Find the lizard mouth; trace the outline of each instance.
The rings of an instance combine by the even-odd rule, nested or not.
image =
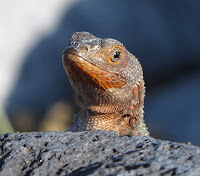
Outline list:
[[[64,66],[69,76],[73,69],[79,70],[79,74],[80,76],[81,72],[85,73],[95,82],[101,87],[105,90],[109,89],[110,88],[117,88],[121,89],[123,87],[127,84],[127,82],[126,78],[121,75],[117,73],[113,73],[105,70],[96,65],[95,65],[82,57],[78,51],[72,48],[67,48],[63,53],[63,60]]]
[[[64,50],[62,54],[64,55],[67,54],[71,54],[79,56],[79,52],[76,50],[72,48],[68,48]]]

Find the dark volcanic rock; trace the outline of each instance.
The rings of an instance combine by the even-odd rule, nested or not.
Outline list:
[[[25,133],[5,134],[0,136],[0,176],[25,175],[67,175],[71,176],[98,175],[148,175],[200,175],[200,148],[195,146],[167,141],[163,141],[145,137],[138,137],[118,136],[116,133],[107,131],[97,131],[93,132],[81,132],[77,133],[65,132],[39,132]]]

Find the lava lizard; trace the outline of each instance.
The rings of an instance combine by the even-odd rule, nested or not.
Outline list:
[[[142,67],[136,57],[129,52],[122,43],[114,39],[109,38],[105,39],[98,38],[88,32],[77,32],[73,34],[68,46],[63,52],[63,64],[70,80],[72,86],[76,92],[80,101],[84,107],[82,111],[75,115],[75,124],[68,130],[75,132],[79,131],[106,130],[111,130],[116,132],[120,135],[149,136],[149,133],[143,119],[143,113],[145,90]]]

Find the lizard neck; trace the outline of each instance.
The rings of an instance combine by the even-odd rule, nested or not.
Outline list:
[[[117,132],[120,135],[125,135],[144,136],[149,136],[146,126],[144,122],[143,116],[136,116],[136,117],[126,114],[128,115],[123,115],[119,113],[106,114],[94,113],[87,109],[85,109],[75,115],[75,124],[68,130],[71,131],[75,131],[73,132],[79,131],[83,131],[87,130],[91,131],[96,130],[109,130]]]
[[[112,104],[95,106],[91,104],[88,106],[83,110],[76,115],[75,124],[70,130],[71,131],[97,130],[110,130],[115,131],[120,135],[149,136],[143,117],[144,97],[144,85],[142,82],[136,86],[132,91],[132,92],[134,99],[133,99],[127,104],[128,103],[118,105],[114,105]]]

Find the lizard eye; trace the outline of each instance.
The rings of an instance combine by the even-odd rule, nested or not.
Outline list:
[[[120,60],[120,57],[121,51],[115,51],[112,58],[110,59],[114,62],[116,62]]]
[[[107,59],[108,62],[114,66],[117,66],[122,63],[124,54],[122,49],[118,47],[116,47],[112,49],[110,53],[108,58]]]

